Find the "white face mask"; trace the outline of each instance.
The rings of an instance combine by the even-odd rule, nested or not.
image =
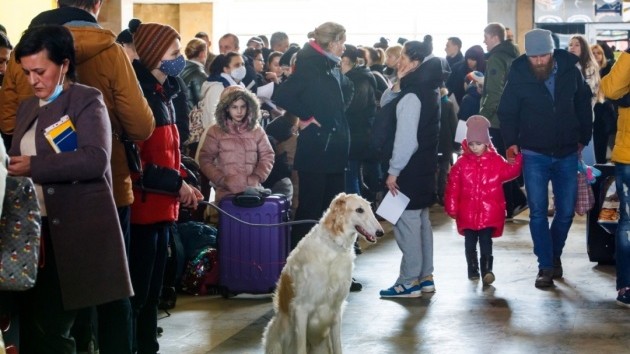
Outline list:
[[[246,75],[246,68],[243,66],[241,66],[237,68],[232,70],[230,73],[230,75],[236,82],[240,82]]]

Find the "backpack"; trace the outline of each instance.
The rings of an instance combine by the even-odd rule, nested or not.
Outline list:
[[[397,122],[396,113],[397,102],[403,97],[402,93],[386,104],[377,111],[370,134],[370,147],[373,156],[376,156],[377,160],[384,162],[388,162],[392,155]]]
[[[217,250],[211,247],[207,247],[202,250],[192,259],[188,261],[181,282],[182,290],[193,295],[212,295],[218,293],[219,275],[219,266]]]
[[[189,137],[185,144],[186,145],[199,142],[201,137],[205,130],[203,123],[204,119],[205,97],[209,89],[209,85],[206,85],[201,94],[198,102],[193,108],[190,112],[188,116],[189,122]]]

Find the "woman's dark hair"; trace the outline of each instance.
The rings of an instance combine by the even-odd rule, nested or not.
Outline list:
[[[428,44],[426,40],[423,44],[423,42],[412,40],[413,41],[408,41],[404,43],[404,49],[405,53],[412,61],[416,60],[422,63],[426,57],[430,55],[432,51],[432,44]]]
[[[4,48],[13,49],[13,48],[8,37],[2,32],[0,32],[0,48]]]
[[[257,55],[262,54],[262,49],[248,48],[242,54],[252,59],[253,61]]]
[[[352,64],[356,64],[358,59],[358,57],[363,53],[360,53],[358,48],[353,45],[349,44],[345,44],[345,51],[343,52],[342,57],[347,57],[350,61]]]
[[[482,47],[478,45],[475,45],[466,50],[464,57],[466,59],[476,60],[476,71],[481,71],[479,72],[485,73],[486,61],[484,51]]]
[[[266,65],[267,65],[268,68],[271,62],[272,62],[274,58],[278,57],[282,57],[283,53],[282,52],[274,51],[269,54]]]
[[[219,54],[212,62],[209,68],[210,69],[209,76],[215,76],[220,75],[223,71],[224,68],[228,67],[233,57],[239,56],[240,54],[236,52],[229,52],[225,54]]]
[[[59,25],[46,25],[31,27],[25,31],[15,49],[15,58],[19,64],[22,57],[33,55],[45,50],[47,51],[48,59],[58,65],[62,65],[67,58],[69,63],[66,76],[74,81],[76,80],[75,53],[73,38],[71,33],[66,27]]]

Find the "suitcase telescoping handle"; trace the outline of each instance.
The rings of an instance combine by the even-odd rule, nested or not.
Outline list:
[[[214,208],[221,213],[233,219],[238,222],[249,226],[262,227],[273,227],[293,225],[302,224],[318,224],[319,220],[306,219],[302,220],[288,221],[279,223],[267,224],[263,224],[251,223],[240,219],[235,216],[230,214],[226,211],[221,208],[214,202],[210,202],[203,200],[205,201],[199,201],[199,204],[203,205],[207,205]]]

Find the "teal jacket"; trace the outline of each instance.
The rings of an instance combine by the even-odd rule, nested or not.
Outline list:
[[[491,127],[499,129],[500,125],[497,113],[498,106],[502,95],[506,80],[512,61],[519,56],[519,49],[510,41],[503,41],[492,49],[487,55],[486,70],[484,84],[484,88],[480,103],[480,110],[479,114],[487,118],[491,122]]]

